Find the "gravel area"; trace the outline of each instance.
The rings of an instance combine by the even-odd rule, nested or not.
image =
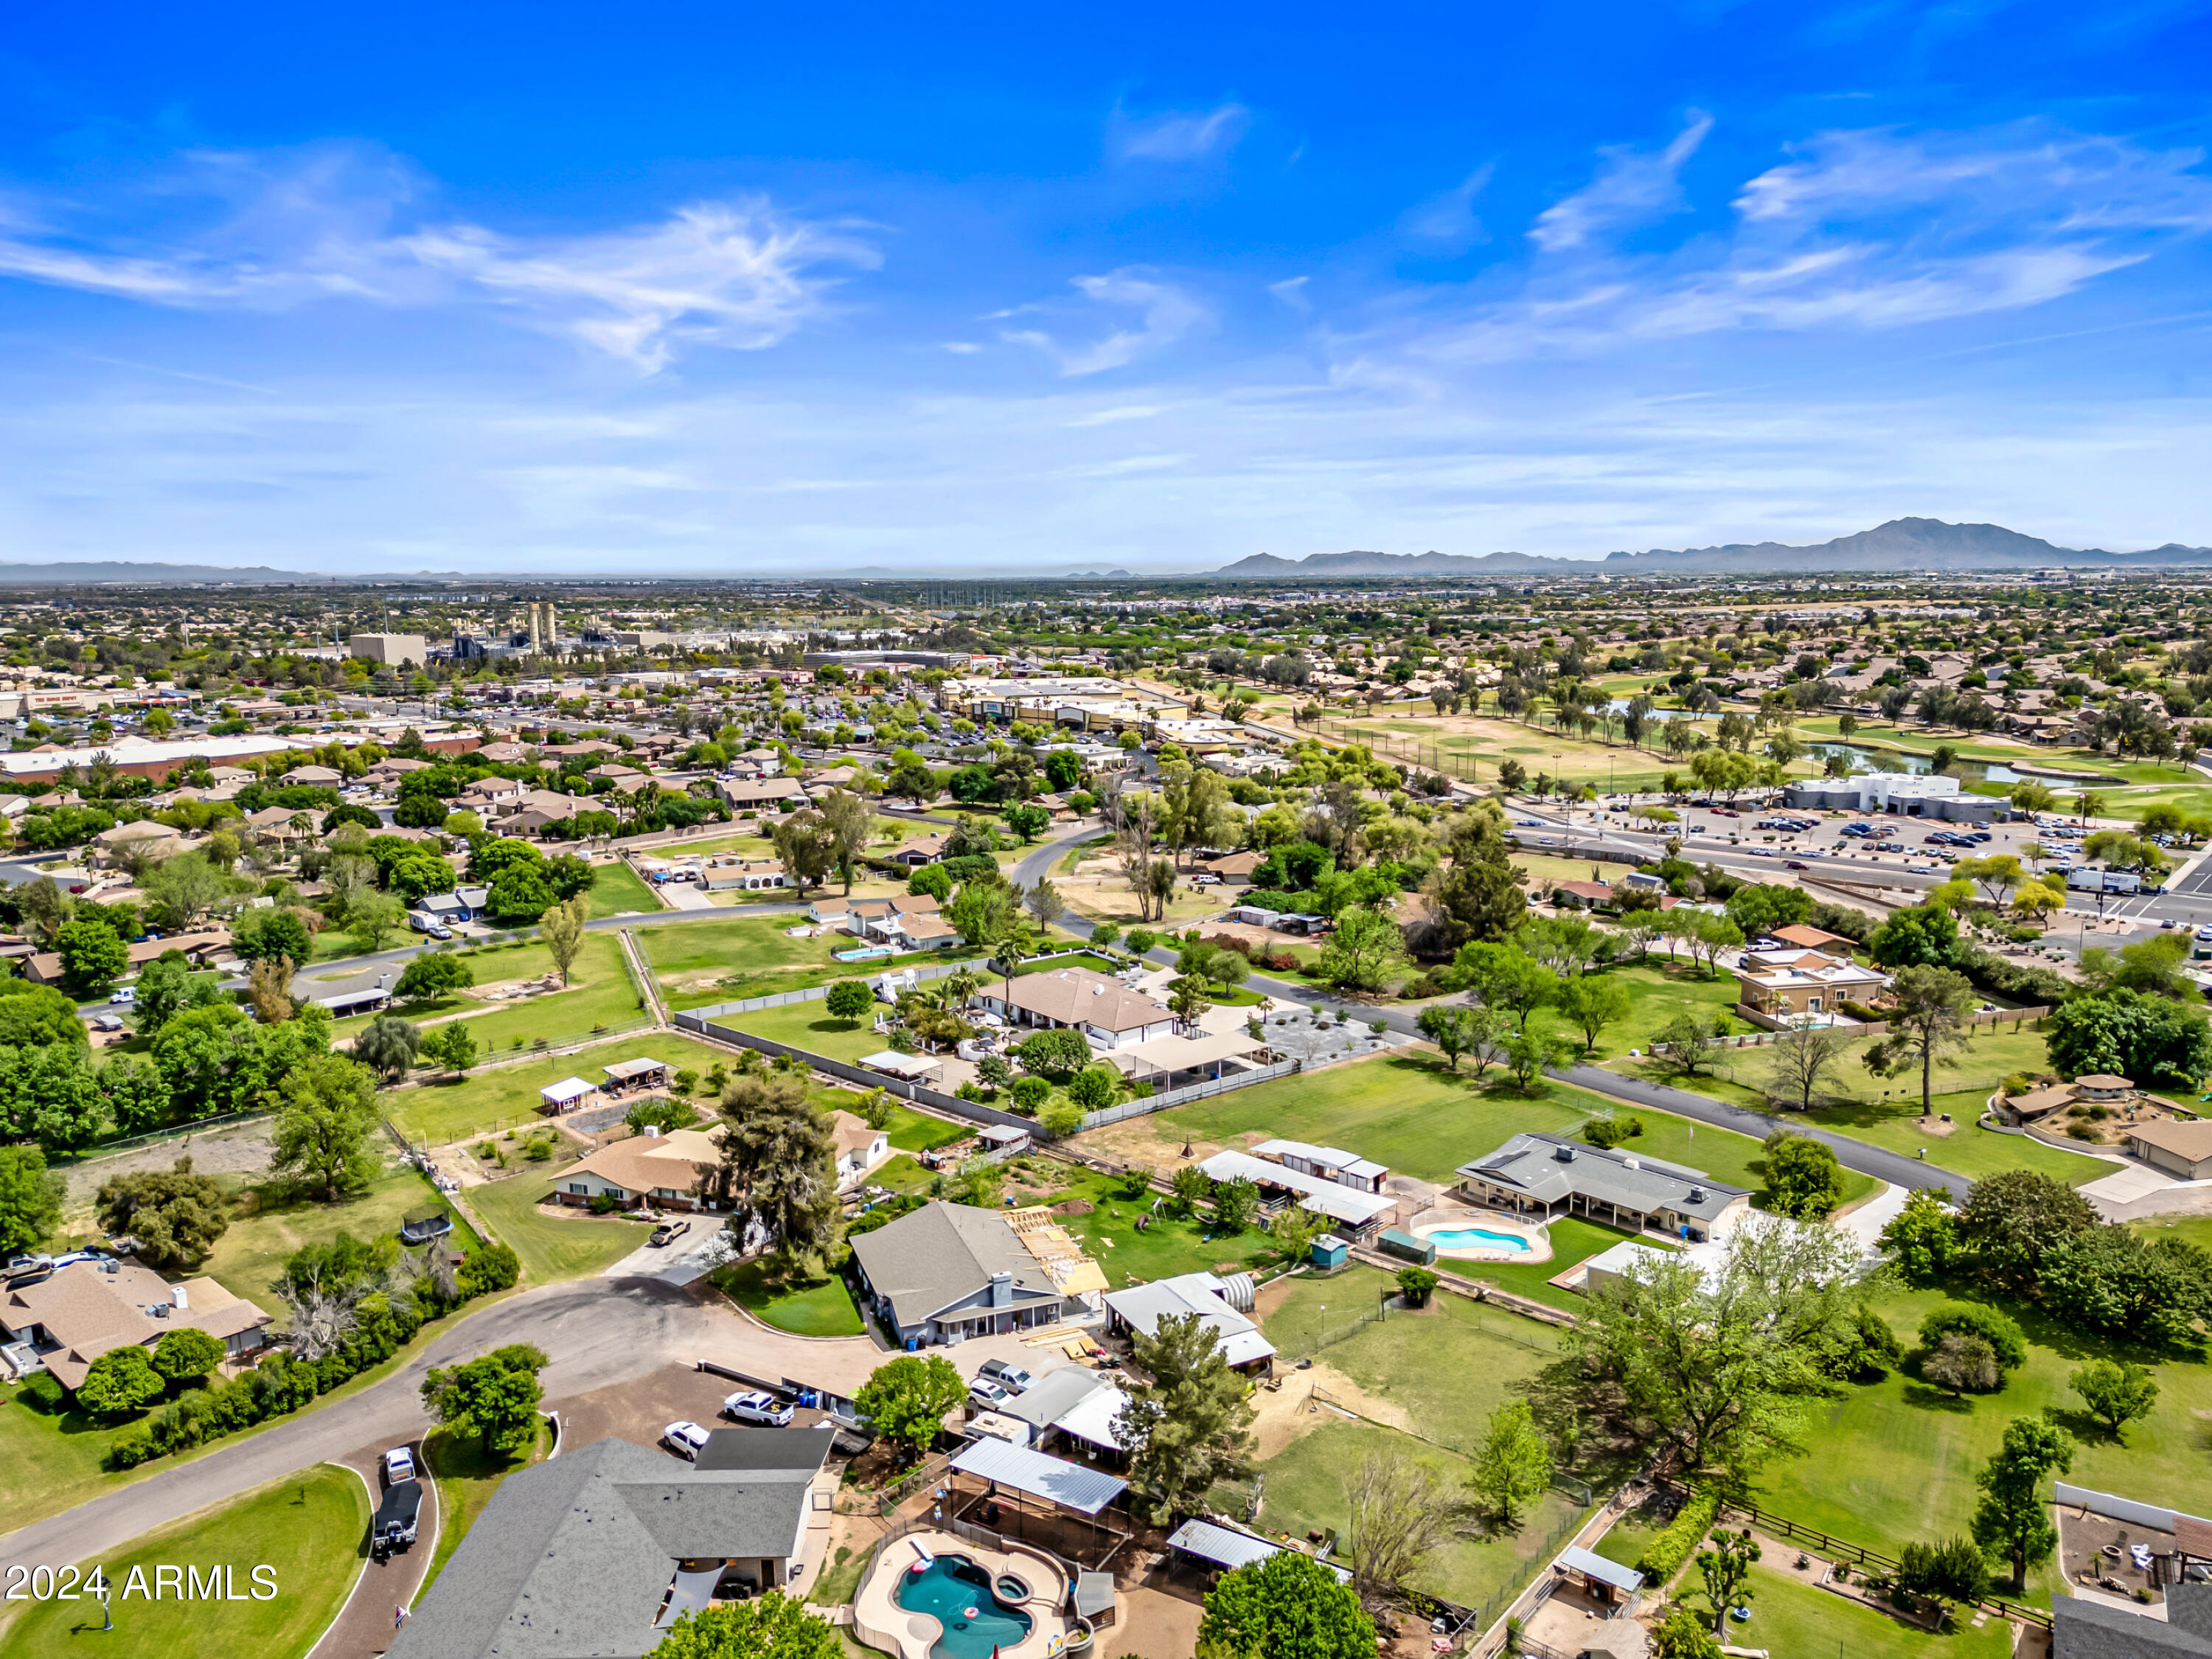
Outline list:
[[[1336,1060],[1364,1058],[1382,1050],[1403,1046],[1412,1040],[1387,1030],[1378,1036],[1369,1030],[1375,1013],[1355,1005],[1346,1005],[1352,1016],[1351,1024],[1322,1016],[1325,1011],[1279,1006],[1267,1018],[1264,1041],[1279,1053],[1304,1060],[1309,1066]]]
[[[67,1186],[66,1205],[72,1210],[89,1207],[98,1187],[113,1176],[145,1170],[170,1169],[179,1157],[191,1156],[197,1173],[215,1175],[258,1173],[267,1170],[272,1149],[269,1120],[220,1127],[204,1133],[177,1136],[70,1166],[64,1172]]]

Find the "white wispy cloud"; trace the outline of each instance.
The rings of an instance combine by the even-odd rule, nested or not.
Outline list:
[[[1692,110],[1681,132],[1656,154],[1623,145],[1601,148],[1598,170],[1591,183],[1543,210],[1529,234],[1541,250],[1553,253],[1583,246],[1601,232],[1629,228],[1652,222],[1685,210],[1688,205],[1679,182],[1679,173],[1713,127],[1711,117]]]
[[[1201,158],[1232,146],[1249,125],[1250,112],[1243,105],[1226,101],[1209,111],[1169,112],[1149,118],[1132,118],[1117,109],[1109,124],[1109,148],[1120,158],[1179,161]]]
[[[198,155],[185,157],[156,185],[166,198],[197,201],[203,210],[156,236],[104,232],[53,209],[0,207],[0,275],[178,308],[283,308],[319,300],[348,299],[391,307],[481,304],[543,331],[564,335],[650,374],[689,344],[753,350],[774,345],[829,308],[836,281],[827,268],[871,269],[881,262],[878,252],[849,228],[786,216],[761,198],[687,204],[661,222],[591,236],[515,238],[464,220],[412,223],[422,187],[404,166],[339,148],[295,156]]]
[[[1310,280],[1310,275],[1302,275],[1267,284],[1267,291],[1285,305],[1302,314],[1309,313],[1313,307],[1306,291]]]
[[[1039,350],[1055,362],[1063,376],[1078,377],[1121,368],[1181,339],[1212,319],[1209,308],[1182,289],[1133,267],[1103,275],[1078,276],[1072,283],[1081,295],[1099,306],[1138,311],[1141,315],[1137,327],[1116,329],[1099,339],[1072,345],[1040,329],[1006,331],[1003,338]]]
[[[1400,228],[1407,237],[1455,252],[1487,240],[1487,232],[1474,210],[1474,202],[1491,182],[1495,163],[1485,162],[1455,187],[1416,206],[1402,217]]]

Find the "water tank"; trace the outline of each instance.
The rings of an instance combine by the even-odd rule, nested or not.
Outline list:
[[[1231,1309],[1244,1313],[1250,1313],[1255,1306],[1256,1288],[1254,1279],[1248,1272],[1224,1276],[1221,1280],[1220,1296]]]

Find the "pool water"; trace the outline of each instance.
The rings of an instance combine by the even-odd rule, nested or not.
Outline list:
[[[934,1659],[989,1659],[995,1647],[1011,1647],[1028,1637],[1033,1622],[1030,1615],[1000,1601],[993,1593],[991,1574],[964,1557],[941,1554],[921,1571],[902,1571],[892,1600],[902,1609],[928,1613],[939,1620],[943,1633],[931,1650]]]
[[[1431,1231],[1424,1235],[1425,1239],[1440,1249],[1498,1249],[1525,1254],[1531,1249],[1528,1242],[1520,1236],[1503,1234],[1477,1228],[1453,1228]]]

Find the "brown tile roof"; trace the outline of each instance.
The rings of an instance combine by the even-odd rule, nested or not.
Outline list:
[[[1114,979],[1088,969],[1067,968],[1017,977],[1011,987],[1012,1005],[1034,1015],[1066,1025],[1088,1024],[1115,1033],[1163,1022],[1170,1017],[1168,1011],[1149,996],[1132,991]]]
[[[50,1370],[66,1388],[76,1388],[98,1357],[122,1346],[154,1343],[168,1328],[196,1328],[223,1339],[268,1324],[270,1317],[252,1303],[235,1297],[211,1279],[196,1279],[174,1287],[159,1273],[133,1261],[124,1261],[111,1275],[93,1261],[73,1264],[39,1283],[11,1290],[0,1297],[0,1322],[16,1333],[40,1325],[59,1347],[42,1356]],[[183,1289],[189,1306],[174,1306],[173,1289]],[[165,1316],[149,1315],[145,1310],[156,1305],[171,1309]]]
[[[701,1174],[718,1165],[720,1156],[717,1130],[678,1129],[659,1136],[633,1135],[607,1144],[559,1174],[564,1179],[580,1173],[590,1173],[633,1193],[648,1193],[657,1188],[688,1194]]]

